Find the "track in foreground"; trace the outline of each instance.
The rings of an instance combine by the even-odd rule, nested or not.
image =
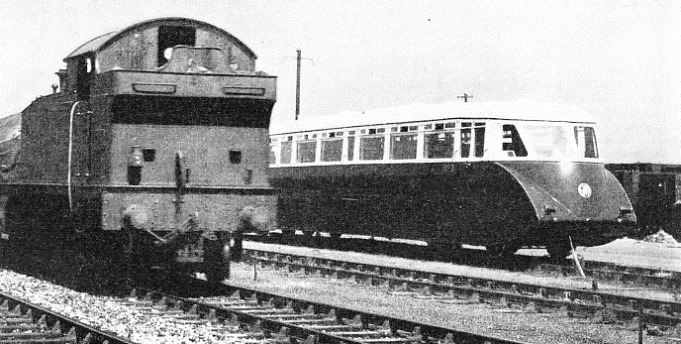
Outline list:
[[[152,288],[163,292],[147,290],[144,298],[151,301],[160,302],[168,306],[186,310],[191,309],[202,317],[215,319],[232,324],[238,324],[239,328],[261,331],[266,338],[273,334],[280,341],[296,343],[301,342],[312,344],[319,343],[441,343],[522,344],[522,342],[463,331],[402,319],[324,304],[311,302],[226,284],[211,284],[191,277],[173,276],[172,281],[158,278]]]
[[[0,293],[0,343],[34,343],[69,344],[73,343],[90,344],[106,343],[111,344],[133,344],[129,340],[104,332],[82,323],[44,308],[10,296],[4,293]]]

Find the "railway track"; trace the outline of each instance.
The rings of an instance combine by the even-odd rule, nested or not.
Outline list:
[[[672,290],[681,288],[681,272],[675,271],[667,271],[659,269],[652,269],[624,266],[610,263],[594,261],[584,261],[582,268],[586,276],[598,280],[615,281],[623,284],[639,286],[654,286]],[[577,275],[577,270],[570,258],[570,263],[565,265],[549,264],[538,264],[538,270],[549,273],[568,275]]]
[[[595,261],[582,261],[583,272],[588,277],[598,280],[617,282],[628,285],[645,286],[655,286],[666,289],[681,289],[681,272],[633,267]],[[571,258],[566,259],[563,263],[555,263],[544,257],[514,255],[513,259],[491,260],[485,251],[467,250],[463,257],[450,257],[444,261],[452,261],[457,264],[505,269],[505,270],[520,271],[535,269],[543,273],[570,275],[578,275]],[[400,251],[400,258],[413,259],[431,259],[430,255],[438,256],[426,246],[411,245],[378,241],[368,245],[369,240],[346,239],[349,243],[343,242],[341,238],[341,245],[331,249],[349,250],[374,254],[378,252],[390,255]],[[332,244],[325,237],[317,238],[323,245],[313,245],[314,237],[297,235],[291,244],[312,247],[331,248]],[[279,244],[278,237],[256,236],[249,236],[248,241],[272,244]]]
[[[4,293],[0,293],[0,343],[29,343],[74,344],[78,343],[87,344],[107,343],[112,344],[133,344],[129,340],[104,332],[82,323],[44,308],[13,297]]]
[[[409,320],[396,318],[319,303],[310,302],[265,292],[223,284],[212,284],[189,277],[175,276],[173,283],[161,282],[153,288],[162,291],[145,290],[136,302],[147,302],[146,307],[165,307],[171,309],[187,311],[196,315],[195,321],[215,319],[229,327],[241,330],[240,336],[256,340],[271,338],[277,343],[298,343],[303,342],[308,344],[323,343],[449,343],[522,344],[523,342],[457,330]],[[174,294],[185,295],[181,297]]]
[[[606,314],[619,320],[628,321],[636,318],[650,325],[664,329],[681,323],[681,302],[667,302],[651,299],[624,296],[592,290],[551,287],[456,275],[442,274],[368,264],[351,263],[339,260],[265,251],[244,250],[245,255],[249,260],[265,265],[270,265],[295,271],[303,271],[309,274],[317,274],[339,278],[352,279],[374,285],[382,285],[398,293],[405,293],[439,299],[443,301],[456,300],[463,298],[509,305],[515,304],[536,309],[547,308],[563,308],[570,316],[583,317]]]

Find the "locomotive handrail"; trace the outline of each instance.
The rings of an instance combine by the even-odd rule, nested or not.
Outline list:
[[[70,111],[69,130],[68,158],[67,162],[68,166],[67,171],[67,189],[69,205],[69,211],[72,212],[72,206],[73,202],[72,197],[72,166],[73,144],[73,123],[75,111],[76,107],[83,101],[76,101],[72,106]]]

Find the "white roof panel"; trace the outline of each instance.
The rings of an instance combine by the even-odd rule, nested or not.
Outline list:
[[[303,117],[297,121],[273,122],[269,128],[272,135],[300,132],[317,131],[352,127],[452,119],[459,118],[482,119],[495,119],[529,121],[571,122],[578,123],[595,123],[594,119],[583,110],[562,104],[522,100],[517,101],[497,102],[449,102],[437,104],[416,104],[360,111],[346,111],[333,115]]]

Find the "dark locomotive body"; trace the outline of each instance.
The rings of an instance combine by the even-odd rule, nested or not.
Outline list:
[[[522,135],[510,127],[542,122],[551,123],[566,121],[563,125],[568,129],[594,126],[563,118],[541,107],[538,114],[528,120],[522,118],[532,110],[512,103],[481,107],[482,117],[470,111],[471,105],[417,108],[414,115],[401,120],[409,109],[395,109],[375,114],[370,111],[356,116],[345,114],[331,124],[292,124],[273,132],[270,178],[271,185],[282,190],[279,200],[278,223],[281,228],[308,231],[327,231],[336,236],[340,233],[426,241],[430,244],[454,248],[462,244],[482,245],[498,254],[511,253],[523,246],[545,246],[552,255],[563,256],[569,254],[570,238],[575,245],[592,246],[609,242],[634,229],[635,219],[629,200],[618,181],[606,170],[594,151],[582,150],[582,156],[575,159],[536,157],[528,140],[520,149]],[[370,149],[370,140],[382,140],[376,160],[362,161],[362,138]],[[433,159],[445,147],[450,151],[454,145],[454,151]],[[343,149],[343,153],[333,153],[333,147]]]
[[[270,115],[276,96],[276,78],[255,71],[255,54],[243,43],[228,33],[207,23],[182,18],[167,18],[138,23],[122,30],[98,37],[82,45],[66,58],[67,68],[58,72],[61,91],[37,99],[21,113],[20,153],[8,157],[3,168],[1,185],[4,244],[17,250],[31,250],[44,246],[54,248],[84,236],[114,251],[118,242],[139,259],[152,260],[163,251],[176,262],[220,269],[223,264],[218,257],[211,262],[203,258],[220,256],[232,234],[251,224],[254,212],[259,214],[259,224],[264,226],[275,211],[276,201],[267,181],[267,146]]]
[[[606,168],[620,181],[630,198],[636,212],[639,224],[642,229],[641,235],[651,234],[663,230],[673,236],[677,241],[681,241],[681,165],[642,163],[634,163],[622,164],[607,164]]]

